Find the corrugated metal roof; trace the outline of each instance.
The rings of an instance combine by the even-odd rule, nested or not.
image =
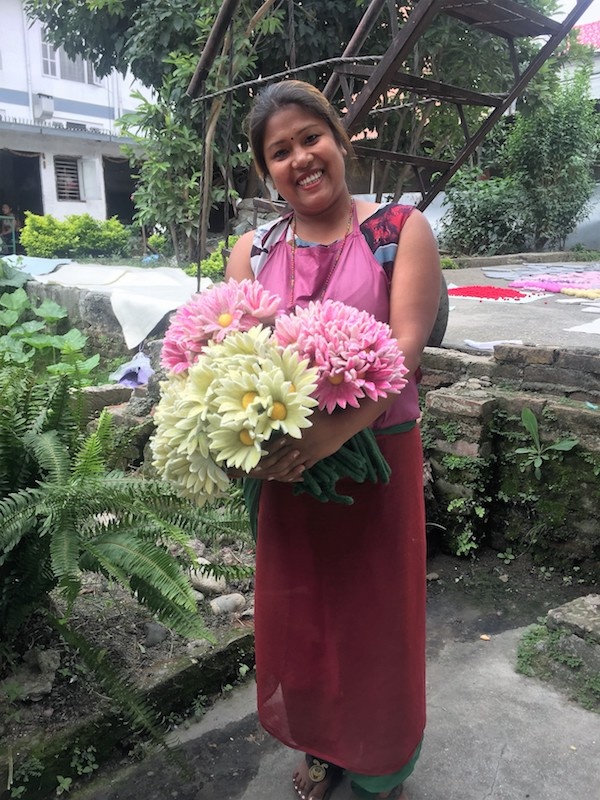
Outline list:
[[[600,51],[600,21],[575,26],[578,31],[578,41],[583,44],[591,45],[596,50]]]

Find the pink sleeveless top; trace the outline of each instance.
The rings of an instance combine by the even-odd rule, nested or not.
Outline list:
[[[257,230],[254,237],[251,262],[255,277],[263,286],[281,298],[281,311],[289,312],[297,305],[304,307],[312,300],[337,300],[370,313],[380,321],[389,322],[390,283],[391,279],[374,255],[361,228],[368,227],[368,219],[360,227],[354,205],[352,227],[338,261],[340,241],[327,245],[298,242],[295,255],[294,296],[289,296],[292,281],[291,214]],[[419,419],[420,414],[416,381],[411,373],[408,383],[391,407],[372,424],[375,430]],[[400,230],[412,209],[396,206],[406,212],[401,217]],[[396,245],[397,241],[384,242],[378,245],[382,248]]]

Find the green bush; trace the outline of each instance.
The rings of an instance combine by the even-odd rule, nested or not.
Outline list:
[[[572,78],[559,85],[545,106],[537,109],[535,114],[517,116],[506,142],[506,169],[518,179],[527,197],[534,247],[538,249],[557,246],[562,250],[566,238],[589,212],[590,200],[594,186],[592,166],[597,152],[600,131],[594,103],[590,98],[590,70],[586,68],[576,72]]]
[[[442,269],[451,269],[453,270],[461,268],[460,264],[455,260],[449,256],[441,256],[440,260],[440,264]]]
[[[26,252],[30,256],[50,258],[70,255],[74,245],[72,232],[61,222],[51,215],[36,215],[30,212],[25,212],[25,223],[20,234],[20,241]]]
[[[47,257],[74,257],[124,254],[129,246],[129,233],[127,228],[115,218],[107,220],[96,220],[88,214],[70,215],[62,222],[51,215],[40,216],[26,211],[25,224],[19,237],[28,256]]]
[[[148,237],[147,242],[149,248],[152,252],[164,255],[172,255],[172,244],[170,240],[166,235],[159,233],[153,233]]]
[[[225,241],[221,239],[218,243],[214,251],[206,258],[201,261],[200,265],[202,277],[207,277],[214,281],[219,281],[223,280],[225,271],[223,257],[223,250],[225,247]],[[197,273],[197,264],[190,264],[184,271],[189,275],[195,277]],[[228,249],[232,248],[239,238],[239,236],[230,236],[228,240]]]
[[[441,243],[444,248],[454,254],[475,255],[492,255],[519,252],[529,249],[531,242],[528,232],[530,228],[527,200],[518,182],[511,177],[482,179],[478,169],[466,169],[459,172],[449,184],[444,202],[450,208],[442,220]]]

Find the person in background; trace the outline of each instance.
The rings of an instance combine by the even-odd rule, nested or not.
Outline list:
[[[0,236],[2,248],[2,252],[6,252],[11,253],[15,252],[20,224],[10,204],[4,203],[0,208]]]
[[[292,209],[288,214],[240,237],[231,252],[226,277],[256,280],[281,298],[281,310],[288,312],[311,301],[334,299],[364,310],[389,323],[404,354],[409,381],[402,393],[330,413],[316,411],[300,440],[280,437],[250,476],[263,479],[259,502],[255,597],[256,662],[259,717],[264,728],[287,746],[304,752],[291,778],[297,794],[307,800],[325,800],[347,772],[354,793],[361,798],[404,797],[402,784],[412,772],[420,752],[425,725],[425,533],[422,454],[416,374],[439,306],[441,273],[436,241],[426,220],[416,208],[391,203],[383,205],[352,198],[346,180],[346,160],[352,156],[352,145],[335,111],[321,93],[308,83],[292,80],[270,85],[256,98],[247,124],[256,167]],[[393,471],[389,484],[341,480],[339,490],[354,496],[353,506],[325,503],[291,490],[307,468],[338,450],[353,435],[367,426],[374,428],[380,450]]]

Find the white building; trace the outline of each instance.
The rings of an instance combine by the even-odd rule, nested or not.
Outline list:
[[[51,214],[60,219],[72,214],[88,213],[99,220],[116,216],[123,222],[131,222],[133,207],[130,197],[134,187],[128,163],[120,149],[124,140],[115,128],[115,120],[136,106],[131,94],[133,89],[144,91],[143,87],[131,78],[125,79],[117,72],[99,79],[89,64],[80,58],[72,62],[60,47],[57,51],[46,40],[42,25],[27,18],[20,0],[1,0],[2,18],[0,29],[0,204],[8,202],[21,220],[26,210],[39,214]]]

